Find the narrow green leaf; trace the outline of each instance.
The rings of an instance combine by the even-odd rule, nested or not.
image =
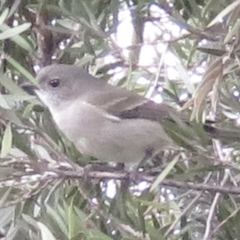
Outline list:
[[[7,17],[11,17],[17,10],[21,2],[21,0],[16,0],[14,1],[13,2],[13,3],[11,7],[9,12],[9,16]]]
[[[74,205],[73,203],[74,199],[73,197],[71,203],[67,205],[68,209],[68,236],[71,239],[74,235],[76,228],[77,230],[76,224],[76,220],[74,212]]]
[[[14,214],[15,206],[9,206],[11,207],[0,208],[0,217],[1,215],[0,221],[0,225],[1,227],[5,226],[11,222],[12,222],[12,220],[14,216]],[[3,201],[2,200],[5,195],[7,196],[7,198],[12,190],[12,189],[13,188],[9,187],[10,188],[5,191],[7,192],[3,194],[4,196],[2,197],[0,205],[1,207],[2,202],[5,202]]]
[[[16,112],[11,109],[8,109],[0,108],[1,116],[2,117],[7,120],[8,120],[17,125],[23,125],[23,124],[17,115]]]
[[[32,52],[33,50],[32,46],[28,43],[29,42],[25,40],[20,34],[14,36],[10,39],[22,48],[29,52]],[[3,25],[0,25],[0,29],[2,32],[7,30],[11,29],[10,27],[5,24],[1,24]]]
[[[30,28],[31,24],[32,23],[23,23],[23,24],[13,28],[10,28],[6,30],[1,33],[0,34],[0,40],[2,40],[13,37],[25,31]]]
[[[9,56],[5,56],[6,60],[14,67],[24,76],[28,79],[33,83],[35,84],[37,83],[35,78],[34,78],[30,72],[21,65],[20,64],[20,63],[16,61],[16,60]]]
[[[12,146],[12,133],[11,124],[9,123],[6,127],[5,131],[4,132],[2,141],[1,156],[0,154],[1,158],[7,157],[6,156],[10,150]]]
[[[9,10],[7,7],[2,13],[0,17],[0,25],[2,25],[6,19],[8,15],[9,11]]]
[[[178,161],[179,159],[179,155],[177,155],[168,165],[164,170],[157,178],[153,183],[150,189],[150,193],[151,192],[156,188],[157,188],[162,181],[163,181],[173,168]]]
[[[0,81],[1,85],[2,85],[12,93],[14,93],[16,95],[22,95],[27,96],[26,92],[24,92],[22,88],[17,85],[14,81],[7,76],[2,73],[0,73]]]
[[[6,101],[2,94],[0,92],[0,107],[4,108],[5,109],[11,109],[11,108]]]
[[[38,227],[39,227],[42,238],[42,239],[55,240],[56,240],[56,239],[52,233],[47,226],[40,222],[37,222]]]
[[[221,22],[222,18],[223,18],[232,11],[237,8],[240,4],[240,0],[238,0],[234,1],[234,2],[230,4],[219,13],[208,25],[207,28],[209,28],[214,25]]]
[[[224,40],[225,45],[226,44],[231,41],[232,38],[233,40],[234,35],[237,35],[239,30],[240,24],[240,20],[238,19],[237,19],[234,24],[232,28],[229,31],[226,36]]]
[[[60,205],[58,208],[52,208],[52,207],[48,205],[46,206],[47,212],[48,214],[50,219],[52,219],[52,221],[56,222],[56,223],[59,227],[61,230],[65,235],[66,237],[68,234],[68,226],[67,226],[65,221],[63,217],[65,215],[62,215],[60,210],[62,210],[63,213],[64,211]]]
[[[12,188],[13,187],[8,187],[8,188],[5,192],[1,197],[0,202],[0,207],[1,209],[4,205],[5,204],[6,204],[10,194],[11,194]],[[3,219],[1,219],[0,223],[2,220]],[[2,218],[3,216],[0,217]],[[12,216],[12,213],[11,214]]]

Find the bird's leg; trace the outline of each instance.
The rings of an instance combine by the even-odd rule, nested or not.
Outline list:
[[[139,177],[139,169],[143,169],[144,165],[147,161],[153,157],[153,152],[154,152],[152,148],[147,148],[145,152],[145,156],[143,158],[139,163],[134,166],[133,167],[130,172],[129,177],[132,181],[136,182]]]
[[[117,163],[116,168],[116,170],[120,171],[124,171],[125,169],[125,164],[123,163]]]
[[[123,171],[124,169],[124,164],[122,164],[121,168],[122,170],[119,169],[118,166],[111,166],[108,164],[110,163],[97,161],[91,164],[87,164],[83,169],[84,170],[83,175],[83,180],[84,182],[88,182],[90,180],[89,177],[89,173],[94,172],[110,172]]]
[[[151,148],[147,148],[145,152],[145,154],[144,158],[140,161],[138,165],[138,169],[141,168],[143,168],[145,163],[154,156],[154,150]]]
[[[86,165],[84,168],[85,170],[86,168],[86,173],[90,172],[91,171],[107,172],[122,171],[124,170],[124,164],[122,163],[120,163],[115,166],[108,165],[110,164],[106,162],[97,161],[91,164]]]

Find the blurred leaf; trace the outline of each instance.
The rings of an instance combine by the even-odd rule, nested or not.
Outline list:
[[[6,31],[10,31],[10,33],[8,32],[7,33],[14,36],[11,37],[11,40],[17,44],[22,48],[29,52],[32,52],[33,50],[31,46],[21,35],[17,34],[15,34],[15,31],[11,28],[9,28],[6,24],[2,24],[1,26],[0,24],[0,29],[2,32],[1,34],[0,32],[0,37],[2,33],[3,35],[2,37],[6,37],[6,34],[4,34]],[[24,25],[24,28],[27,28],[27,25]],[[19,29],[22,30],[24,29]],[[10,38],[9,36],[8,38]]]
[[[234,35],[238,35],[238,33],[240,26],[240,19],[237,19],[235,23],[234,24],[234,25],[230,31],[229,31],[224,40],[224,43],[229,43],[227,42],[231,41],[234,36]]]
[[[5,109],[11,109],[11,108],[7,103],[4,97],[5,96],[0,93],[0,107],[1,107]]]
[[[40,222],[37,222],[38,227],[39,227],[42,239],[55,240],[57,240],[57,238],[55,238],[51,232],[47,227],[47,226]]]
[[[179,155],[178,155],[173,158],[173,159],[161,173],[156,179],[151,186],[150,191],[151,192],[155,190],[161,183],[166,177],[174,167],[179,160]]]
[[[21,0],[17,0],[13,1],[13,5],[12,3],[10,10],[9,11],[9,16],[7,17],[11,17],[17,10],[18,9],[21,2]]]
[[[9,122],[6,126],[3,136],[2,140],[1,149],[1,158],[4,158],[9,152],[12,147],[12,132],[11,125]]]
[[[232,11],[240,5],[240,1],[238,0],[235,1],[227,6],[224,10],[223,10],[208,24],[207,28],[209,28],[214,25],[222,21],[223,18]]]
[[[9,206],[11,207],[1,208],[0,211],[1,216],[0,221],[0,225],[1,229],[2,229],[12,221],[14,213],[15,207],[13,206]],[[9,188],[7,192],[6,190],[6,196],[11,190],[11,188]],[[6,199],[3,202],[1,199],[1,203],[4,203]]]
[[[2,85],[11,92],[15,94],[13,95],[22,95],[26,97],[28,96],[29,97],[26,93],[26,91],[25,93],[21,87],[20,87],[13,81],[5,75],[1,73],[0,74],[0,81],[1,85]]]
[[[222,55],[226,54],[226,50],[222,49],[211,48],[203,47],[197,47],[197,51],[198,50],[202,52],[217,56],[224,56]]]
[[[4,120],[8,120],[17,125],[23,125],[23,123],[22,122],[14,111],[10,109],[4,109],[0,107],[0,117],[6,119]]]
[[[29,23],[23,23],[23,24],[13,28],[9,28],[5,30],[4,31],[1,25],[0,29],[4,32],[0,33],[0,40],[2,40],[13,37],[25,31],[30,28],[31,24]]]
[[[0,16],[0,25],[2,25],[6,19],[8,15],[9,11],[9,9],[7,8],[5,9],[4,10]]]
[[[5,56],[7,61],[15,68],[24,76],[33,83],[36,84],[36,80],[28,70],[26,69],[19,63],[11,57],[9,56]]]
[[[192,103],[193,103],[194,107],[191,117],[191,119],[197,118],[195,119],[199,122],[201,122],[200,116],[200,112],[203,107],[203,103],[206,98],[208,94],[213,88],[214,84],[218,84],[222,79],[223,75],[223,58],[221,57],[222,58],[218,58],[211,63],[208,68],[204,75],[202,82],[199,85],[192,99],[191,99],[185,104],[184,109]]]

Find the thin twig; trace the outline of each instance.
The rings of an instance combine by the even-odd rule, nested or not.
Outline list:
[[[220,192],[217,192],[215,196],[209,210],[208,219],[207,217],[205,232],[203,238],[203,240],[207,240],[210,239],[212,226],[213,222],[213,219],[215,215],[216,209],[218,205],[219,200],[221,196]],[[221,182],[221,186],[225,184],[227,181],[229,177],[228,170],[226,170],[222,181]]]
[[[225,219],[213,230],[211,235],[213,236],[213,235],[217,233],[220,228],[225,224],[232,218],[240,211],[240,207],[238,208],[234,211]]]

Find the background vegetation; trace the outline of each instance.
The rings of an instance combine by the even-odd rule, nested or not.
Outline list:
[[[1,54],[0,77],[0,137],[1,141],[0,164],[0,229],[2,239],[42,239],[47,240],[59,239],[63,240],[92,239],[100,240],[115,239],[229,239],[239,239],[240,232],[239,165],[239,110],[239,53],[240,1],[218,0],[177,0],[173,1],[123,0],[42,0],[1,0],[0,5],[0,44]],[[158,159],[149,163],[141,174],[137,182],[126,182],[126,172],[104,172],[90,171],[87,178],[83,175],[83,167],[92,161],[81,154],[56,129],[48,112],[37,99],[24,92],[19,86],[26,82],[35,82],[35,73],[39,68],[56,62],[84,65],[92,74],[156,100],[162,99],[193,121],[191,126],[180,127],[175,124],[165,127],[169,129],[173,139],[180,146],[176,150],[165,150]],[[206,119],[216,122],[214,126],[225,132],[217,139],[212,139],[202,128]]]

